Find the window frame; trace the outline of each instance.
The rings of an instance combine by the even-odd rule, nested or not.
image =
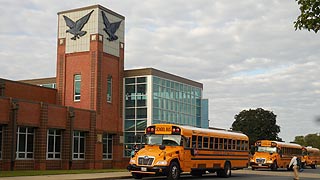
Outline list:
[[[111,75],[110,74],[107,78],[107,101],[108,103],[112,103],[112,96],[113,92],[112,94],[113,86],[112,88],[113,84],[113,79]]]
[[[75,74],[74,77],[74,83],[73,81],[74,85],[73,84],[74,88],[73,95],[74,102],[79,102],[81,99],[81,87],[82,75],[80,74]],[[79,82],[79,92],[77,92],[77,85]],[[79,79],[76,77],[80,77]],[[77,94],[78,93],[80,94]]]
[[[35,140],[35,129],[34,127],[30,127],[18,126],[16,134],[17,134],[16,149],[16,159],[19,160],[27,160],[34,159]],[[24,141],[25,139],[24,151],[19,151],[20,139],[20,135],[24,135],[23,134],[25,135]],[[28,143],[29,145],[28,139],[28,135],[32,135],[33,137],[32,152],[28,152]],[[20,128],[25,128],[25,132],[20,132]],[[29,129],[31,129],[34,131],[31,133],[29,133]],[[28,158],[28,154],[30,154],[33,156],[30,158]],[[20,154],[24,154],[24,157],[19,157]]]
[[[86,143],[86,133],[84,131],[73,131],[72,148],[72,159],[75,160],[85,160]],[[75,152],[75,139],[78,139],[78,148],[77,146],[78,152]],[[84,149],[83,147],[83,152],[81,152],[81,139],[83,139],[83,141],[84,145],[83,143]],[[75,135],[75,133],[79,132],[77,133],[79,133],[79,135]],[[81,158],[81,155],[83,155],[83,158]],[[77,157],[74,156],[77,155]]]
[[[59,160],[61,159],[62,143],[62,130],[58,129],[48,129],[47,132],[47,142],[46,159],[49,160]],[[54,140],[53,147],[53,152],[49,152],[49,137],[52,136],[53,136]],[[56,142],[57,136],[60,136],[60,147],[59,152],[56,152]],[[49,134],[49,131],[52,130],[55,132],[53,134]],[[49,157],[49,154],[52,154],[53,156],[53,158]],[[57,131],[61,132],[59,133],[61,134],[57,135]],[[56,155],[60,155],[59,159],[58,157],[57,159]]]
[[[112,160],[113,158],[113,135],[111,134],[105,133],[104,135],[103,133],[102,146],[102,159],[105,160]],[[111,140],[111,152],[109,152],[109,144]],[[106,147],[106,151],[105,153],[105,149]]]

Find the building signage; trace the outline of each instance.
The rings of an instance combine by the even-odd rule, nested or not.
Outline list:
[[[66,16],[63,16],[65,20],[66,24],[70,29],[66,30],[67,33],[72,33],[70,34],[75,35],[70,39],[75,40],[78,38],[78,39],[83,36],[87,33],[86,31],[82,31],[82,29],[84,26],[88,21],[91,15],[94,10],[91,11],[91,12],[86,15],[75,22]]]

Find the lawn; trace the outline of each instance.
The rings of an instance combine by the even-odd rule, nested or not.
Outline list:
[[[50,175],[69,174],[79,174],[98,173],[117,172],[125,172],[128,170],[124,169],[87,169],[85,170],[28,170],[4,171],[0,171],[0,177],[6,177],[25,176],[31,176],[46,175]]]

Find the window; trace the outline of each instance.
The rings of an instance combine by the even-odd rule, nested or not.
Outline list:
[[[79,75],[74,75],[74,101],[80,101],[81,95],[81,75],[77,74]]]
[[[56,83],[50,83],[46,84],[40,84],[39,86],[50,88],[51,88],[55,89],[56,87]]]
[[[200,148],[201,150],[202,146],[202,136],[198,136],[198,148]]]
[[[112,101],[112,76],[108,76],[107,81],[107,102],[111,103]]]
[[[214,149],[219,149],[219,138],[215,138],[214,141],[215,142],[214,145]]]
[[[34,128],[28,127],[18,127],[17,132],[17,159],[31,159],[33,158],[34,142]]]
[[[228,141],[228,149],[231,150],[232,148],[232,140],[230,139],[226,140]]]
[[[2,139],[3,133],[2,126],[0,126],[0,159],[2,159]]]
[[[223,139],[223,149],[226,150],[227,148],[227,144],[228,140],[227,139]]]
[[[192,146],[190,147],[195,148],[196,148],[196,144],[197,136],[194,136],[193,134],[192,139]]]
[[[213,149],[214,145],[214,138],[212,137],[210,137],[210,149]]]
[[[73,159],[76,160],[80,160],[85,158],[85,133],[83,132],[78,131],[74,131],[73,136]]]
[[[112,159],[112,148],[113,150],[112,141],[113,143],[112,139],[112,135],[106,134],[104,134],[103,137],[103,159]]]
[[[209,147],[209,141],[208,143],[209,139],[208,137],[203,137],[203,148],[208,149]]]
[[[47,132],[47,158],[50,159],[60,159],[61,157],[61,130],[53,129],[49,129]]]

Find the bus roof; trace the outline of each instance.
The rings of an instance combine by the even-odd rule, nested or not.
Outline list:
[[[320,150],[318,148],[314,148],[309,146],[307,147],[303,147],[309,152],[320,152]]]
[[[276,146],[282,147],[286,147],[297,148],[301,149],[302,147],[301,145],[293,143],[289,143],[276,141],[270,140],[258,140],[257,142],[261,141],[259,142],[263,143],[270,142],[271,145],[271,143],[275,143],[278,145]]]
[[[238,132],[229,131],[225,130],[209,129],[194,127],[185,125],[167,124],[154,124],[154,126],[164,125],[168,126],[173,125],[171,126],[176,126],[180,128],[181,128],[181,132],[185,134],[187,133],[194,134],[201,134],[205,136],[206,135],[210,136],[211,135],[217,135],[220,137],[228,138],[233,137],[237,137],[242,140],[248,140],[248,136],[245,135],[245,134]]]

